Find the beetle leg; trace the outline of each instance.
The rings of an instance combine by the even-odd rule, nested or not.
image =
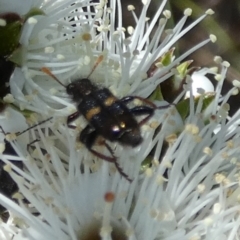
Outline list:
[[[100,158],[109,162],[115,163],[114,162],[116,161],[116,157],[111,153],[113,153],[112,150],[110,152],[113,157],[106,156],[101,153],[100,153],[93,149],[92,148],[95,142],[97,137],[99,136],[97,132],[89,125],[84,128],[86,129],[83,129],[80,135],[80,140],[83,144],[84,143],[88,150],[96,156]]]
[[[76,127],[75,126],[70,124],[72,122],[77,119],[80,115],[80,113],[81,112],[77,111],[72,114],[68,116],[67,121],[67,126],[70,128],[75,129]]]
[[[116,157],[114,155],[113,151],[110,146],[105,142],[107,141],[104,141],[104,144],[108,150],[115,159],[115,163],[114,161],[115,166],[120,174],[121,175],[127,180],[130,182],[132,182],[132,178],[131,180],[129,177],[123,170],[120,166],[118,162],[117,161]]]
[[[139,106],[135,107],[131,109],[130,110],[131,113],[136,116],[147,115],[144,119],[142,119],[139,123],[140,126],[146,123],[153,115],[155,110],[156,110],[156,108],[152,108],[147,106]],[[162,109],[167,108],[170,106],[168,105],[160,107],[156,107],[158,108],[157,109]]]
[[[36,139],[27,144],[27,149],[28,153],[30,153],[30,149],[33,145],[34,143],[39,142],[41,141],[38,139]]]
[[[149,100],[138,96],[127,96],[123,98],[120,101],[126,104],[132,101],[134,101],[134,99],[137,99],[141,101],[147,105],[151,106],[154,109],[163,109],[167,108],[172,105],[173,105],[175,104],[170,104],[163,106],[158,106]]]
[[[154,103],[147,99],[137,96],[127,96],[123,98],[120,100],[120,101],[126,104],[127,103],[128,103],[135,100],[136,99],[137,99],[150,106],[154,109],[158,108]]]
[[[92,148],[96,140],[96,139],[99,135],[96,131],[95,129],[88,125],[85,129],[83,129],[80,135],[80,141],[83,142],[89,151],[96,156],[108,162],[114,163],[118,171],[124,178],[130,182],[133,182],[123,170],[120,166],[117,161],[117,159],[114,155],[113,151],[109,145],[104,141],[103,143],[108,150],[112,156],[112,157],[107,156],[99,152],[98,152]]]
[[[169,104],[165,106],[161,106],[159,107],[154,104],[154,103],[147,99],[136,96],[127,96],[119,100],[125,104],[126,104],[130,102],[135,100],[133,99],[137,99],[150,106],[137,106],[131,109],[130,110],[131,113],[136,116],[139,116],[147,114],[147,116],[139,122],[139,124],[140,126],[146,123],[153,115],[155,110],[158,109],[163,109],[167,108],[172,104]]]
[[[130,110],[131,113],[136,116],[147,115],[144,119],[142,119],[139,123],[140,126],[144,124],[153,116],[155,109],[152,108],[147,106],[139,106],[135,107],[131,109]]]

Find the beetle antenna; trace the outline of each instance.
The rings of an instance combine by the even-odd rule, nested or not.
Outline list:
[[[88,80],[89,78],[95,70],[97,67],[102,61],[104,57],[103,55],[100,55],[97,59],[95,64],[94,65],[91,71],[87,77]]]
[[[61,85],[66,88],[66,86],[52,73],[49,68],[45,67],[43,67],[42,66],[41,71],[45,73],[51,77],[55,80]]]

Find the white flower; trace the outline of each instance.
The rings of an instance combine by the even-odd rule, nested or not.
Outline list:
[[[124,29],[121,22],[121,7],[117,1],[109,1],[109,8],[103,0],[98,4],[91,4],[87,1],[78,1],[73,4],[69,1],[56,1],[40,8],[45,12],[46,16],[37,16],[33,22],[33,18],[29,19],[24,28],[26,33],[22,37],[22,67],[25,77],[24,83],[16,78],[11,79],[11,91],[18,100],[22,107],[38,112],[47,112],[58,109],[57,113],[66,116],[74,107],[70,101],[66,98],[59,97],[64,90],[62,86],[57,83],[50,77],[41,71],[42,67],[47,67],[65,84],[72,80],[89,76],[98,55],[104,55],[103,60],[89,78],[94,82],[110,88],[117,96],[121,97],[132,94],[144,97],[149,96],[156,86],[174,74],[172,69],[191,53],[207,43],[210,39],[204,41],[177,58],[173,59],[169,65],[162,67],[152,76],[147,76],[147,72],[155,60],[170,50],[179,39],[211,12],[209,11],[185,29],[184,24],[191,13],[190,9],[185,10],[183,19],[170,31],[166,31],[165,39],[161,39],[167,22],[169,18],[169,11],[162,11],[167,0],[164,0],[152,20],[146,22],[146,13],[151,1],[144,1],[142,13],[137,21],[135,29],[131,28],[131,37],[126,39]],[[83,11],[83,6],[93,5],[95,12]],[[119,9],[119,21],[116,20],[116,9]],[[150,35],[156,25],[155,33],[150,40]]]
[[[134,176],[134,180],[131,184],[114,171],[109,163],[91,157],[89,152],[83,151],[84,146],[78,146],[78,150],[71,132],[63,126],[59,127],[47,122],[45,128],[39,126],[32,134],[37,134],[40,141],[34,144],[37,150],[32,153],[33,159],[25,156],[25,150],[22,154],[19,147],[18,158],[23,160],[26,168],[24,172],[14,167],[18,174],[10,170],[10,174],[18,184],[20,193],[32,204],[28,205],[19,197],[20,206],[0,195],[0,203],[12,212],[15,222],[22,228],[14,231],[17,239],[87,239],[100,234],[102,239],[114,239],[115,234],[120,234],[120,239],[235,239],[239,234],[240,225],[238,197],[239,193],[238,179],[239,153],[239,127],[229,132],[234,122],[224,123],[227,115],[222,106],[211,118],[211,123],[203,125],[200,115],[195,110],[191,111],[187,123],[179,136],[171,135],[166,138],[169,146],[163,158],[160,157],[163,147],[163,134],[174,122],[163,119],[163,126],[160,132],[149,142],[133,155],[139,154],[138,157],[130,159],[129,152],[125,149],[119,155],[119,161],[129,176]],[[152,166],[147,168],[145,172],[138,177],[138,172],[141,156],[145,151],[149,151],[157,143]],[[5,155],[1,157],[7,164],[12,156]],[[214,129],[221,123],[221,129],[218,133],[213,134]],[[163,160],[159,164],[158,158]],[[31,212],[41,213],[35,215]]]
[[[137,148],[123,147],[115,143],[110,143],[119,165],[134,182],[130,183],[118,172],[113,164],[95,157],[82,145],[78,143],[79,131],[66,128],[66,120],[62,121],[60,116],[66,116],[77,109],[65,92],[64,87],[41,70],[47,66],[66,86],[70,80],[87,77],[95,84],[110,88],[118,98],[131,94],[143,97],[149,96],[159,84],[175,74],[175,67],[192,52],[211,40],[208,39],[179,57],[173,57],[167,66],[159,64],[154,74],[147,74],[156,59],[167,53],[180,38],[207,15],[210,11],[183,30],[183,26],[191,10],[187,9],[182,19],[172,31],[168,31],[166,37],[158,44],[171,12],[163,10],[166,0],[162,2],[156,14],[151,21],[146,22],[146,14],[150,1],[143,1],[143,10],[138,20],[133,12],[136,22],[135,30],[131,27],[127,29],[132,36],[126,39],[121,20],[121,7],[119,1],[110,0],[108,8],[103,0],[97,5],[87,0],[78,1],[44,1],[39,6],[47,15],[30,18],[24,27],[21,39],[22,47],[22,68],[15,71],[10,83],[12,93],[21,108],[29,109],[43,115],[53,115],[53,121],[49,121],[30,130],[30,141],[38,139],[29,149],[30,155],[26,149],[27,141],[16,141],[12,144],[18,155],[13,158],[24,163],[23,170],[11,164],[12,156],[3,153],[0,157],[6,164],[5,168],[19,186],[19,192],[13,196],[18,199],[19,205],[0,194],[0,204],[7,208],[11,214],[7,224],[2,222],[0,232],[2,239],[43,239],[91,239],[95,237],[103,239],[177,239],[236,239],[240,234],[238,170],[239,164],[239,143],[238,112],[230,119],[228,115],[228,107],[226,103],[230,95],[236,91],[236,86],[225,96],[220,96],[221,89],[227,70],[227,62],[221,63],[221,72],[215,76],[219,80],[215,97],[208,109],[210,116],[206,122],[202,115],[205,95],[201,95],[196,105],[187,78],[185,90],[175,99],[175,103],[179,102],[189,88],[190,94],[187,112],[183,118],[174,105],[166,109],[157,109],[153,118],[142,127],[143,144]],[[96,150],[106,155],[110,154],[106,147],[97,145]],[[77,129],[83,129],[86,125],[81,119],[76,124]],[[150,159],[144,170],[140,171],[143,160]],[[151,40],[150,37],[153,27],[160,22]],[[118,8],[118,20],[115,19]],[[162,13],[164,18],[159,20]]]

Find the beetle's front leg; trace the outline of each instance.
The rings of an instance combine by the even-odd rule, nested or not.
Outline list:
[[[147,115],[144,119],[142,119],[139,123],[140,126],[144,124],[153,116],[155,109],[152,108],[147,106],[139,106],[135,107],[131,109],[130,110],[131,113],[136,116]]]
[[[114,155],[113,151],[109,145],[104,141],[103,142],[104,145],[108,150],[112,156],[112,157],[107,156],[99,152],[98,152],[92,148],[96,140],[99,135],[95,129],[88,125],[82,131],[80,135],[80,141],[85,144],[85,145],[90,152],[96,156],[108,162],[114,163],[117,169],[121,176],[122,176],[127,180],[130,182],[132,182],[132,181],[119,165],[117,161],[117,159]]]
[[[72,122],[77,119],[80,115],[80,113],[81,112],[77,111],[67,117],[67,126],[70,128],[75,129],[76,127],[76,126],[69,124]]]

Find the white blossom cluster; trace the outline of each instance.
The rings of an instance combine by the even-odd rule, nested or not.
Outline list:
[[[235,80],[233,88],[224,96],[220,94],[229,64],[218,57],[214,59],[220,68],[203,68],[183,77],[184,85],[181,93],[177,96],[172,104],[162,101],[153,101],[158,106],[169,106],[156,109],[153,117],[141,127],[143,142],[138,147],[122,146],[117,142],[108,143],[117,158],[118,164],[132,181],[130,182],[120,174],[115,165],[93,155],[79,139],[80,133],[88,124],[82,115],[74,122],[75,130],[67,127],[67,117],[76,111],[77,103],[67,94],[65,86],[77,79],[89,78],[95,86],[109,88],[114,95],[120,99],[127,96],[149,97],[159,85],[170,79],[179,77],[178,66],[189,55],[216,38],[212,35],[180,56],[171,55],[170,61],[165,65],[159,60],[171,52],[178,40],[213,11],[209,10],[190,25],[185,27],[186,21],[191,14],[191,9],[186,9],[181,20],[171,29],[166,30],[166,25],[171,18],[171,11],[164,9],[168,0],[162,0],[157,9],[155,15],[148,18],[147,13],[151,0],[141,0],[142,12],[138,17],[134,11],[134,6],[129,5],[127,10],[131,12],[135,21],[135,26],[122,26],[123,11],[120,0],[99,1],[81,0],[23,0],[13,1],[0,0],[0,12],[16,12],[22,16],[32,8],[41,9],[45,14],[31,17],[24,24],[20,40],[21,47],[17,56],[20,66],[15,69],[10,81],[11,94],[3,100],[9,103],[14,103],[18,110],[12,109],[10,105],[1,115],[0,124],[6,133],[14,133],[25,130],[27,126],[24,111],[33,112],[31,120],[45,121],[18,136],[11,134],[1,134],[1,152],[0,159],[6,164],[4,168],[16,183],[19,189],[13,196],[16,202],[0,193],[0,204],[8,210],[10,215],[7,221],[0,222],[0,239],[37,240],[45,239],[54,240],[117,239],[140,240],[180,240],[220,239],[235,240],[240,239],[240,194],[239,181],[240,131],[238,125],[240,111],[229,117],[229,106],[227,102],[230,96],[238,92],[239,82]],[[102,154],[111,156],[110,151],[103,145],[96,143],[93,148]],[[5,152],[4,138],[10,142],[16,153],[14,156]],[[213,75],[217,82],[217,87],[213,87],[206,77],[207,73]],[[12,160],[23,162],[23,169],[12,164]],[[209,105],[205,109],[206,97],[213,96]],[[184,109],[177,108],[185,101]],[[153,74],[148,70],[155,66]],[[138,105],[140,101],[134,101],[133,105]],[[48,73],[42,69],[49,69]]]

